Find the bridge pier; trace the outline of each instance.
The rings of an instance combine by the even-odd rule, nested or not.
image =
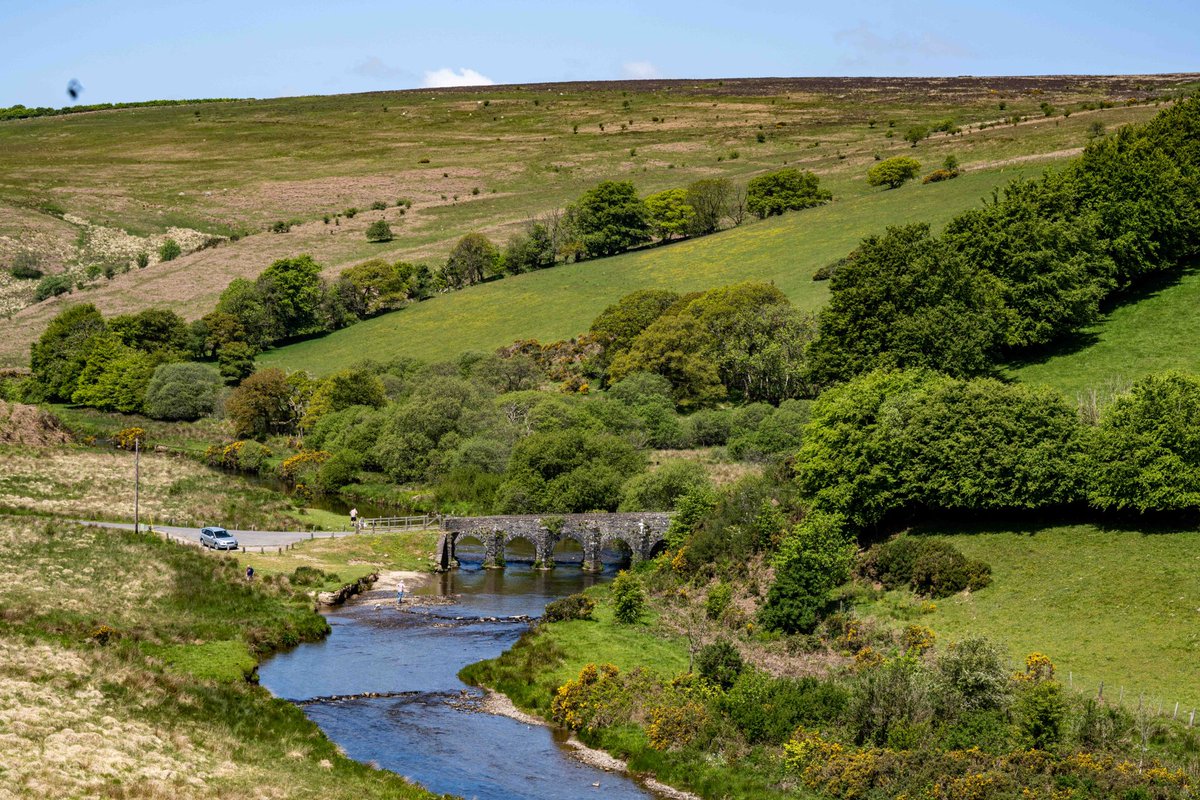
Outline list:
[[[662,546],[663,537],[670,521],[670,514],[661,512],[642,512],[638,513],[618,513],[570,514],[549,518],[533,515],[519,515],[467,518],[444,518],[441,522],[446,533],[439,545],[439,565],[443,570],[457,567],[457,545],[460,539],[469,536],[480,541],[484,549],[482,566],[486,569],[502,569],[506,561],[506,543],[519,537],[534,543],[535,569],[548,570],[554,567],[554,548],[561,541],[569,538],[580,543],[583,551],[582,567],[584,571],[597,572],[604,570],[600,555],[606,542],[619,542],[628,547],[633,563],[638,563],[650,557],[655,547]]]

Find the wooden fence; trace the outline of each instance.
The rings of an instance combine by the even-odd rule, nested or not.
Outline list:
[[[422,516],[407,516],[368,518],[360,518],[356,527],[356,532],[361,533],[390,532],[400,531],[423,530],[438,526],[440,522],[440,516],[424,515]]]

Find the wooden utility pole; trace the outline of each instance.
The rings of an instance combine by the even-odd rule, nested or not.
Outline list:
[[[135,439],[135,534],[140,533],[140,437]]]

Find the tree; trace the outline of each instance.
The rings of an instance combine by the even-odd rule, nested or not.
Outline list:
[[[105,331],[106,327],[102,314],[91,304],[71,305],[56,315],[38,341],[31,348],[31,369],[34,377],[45,390],[48,400],[69,401],[76,388],[77,382],[87,356],[86,344],[92,337]]]
[[[348,308],[358,317],[367,317],[402,307],[408,303],[411,295],[410,282],[413,266],[404,262],[389,263],[380,259],[374,259],[343,270],[338,281],[345,281],[350,288]]]
[[[819,188],[819,179],[814,173],[793,168],[787,168],[756,177],[748,183],[746,191],[746,206],[748,211],[761,219],[793,210],[799,210],[824,204],[832,199],[832,194]]]
[[[234,341],[221,346],[218,357],[219,372],[225,382],[232,385],[237,384],[254,372],[255,368],[255,349],[244,342]]]
[[[325,297],[325,286],[320,274],[322,269],[308,254],[293,258],[281,259],[274,262],[260,275],[256,282],[262,301],[270,316],[276,339],[301,336],[325,331],[327,327],[323,324],[320,311]],[[253,326],[243,324],[249,331]]]
[[[924,511],[1024,510],[1064,506],[1083,498],[1084,431],[1076,412],[1055,391],[989,379],[955,380],[928,370],[874,371],[826,391],[812,404],[811,418],[794,461],[799,492],[814,508],[841,515],[856,529],[879,524],[892,516]]]
[[[678,236],[685,236],[694,229],[695,209],[687,202],[688,190],[676,188],[666,190],[647,196],[644,201],[650,226],[656,236],[665,241]]]
[[[155,370],[147,387],[143,406],[146,415],[154,419],[167,420],[195,420],[213,411],[222,385],[221,375],[213,367],[193,362],[160,364]]]
[[[265,438],[269,434],[288,432],[293,419],[292,403],[293,387],[283,370],[276,368],[267,368],[258,371],[246,378],[230,395],[226,403],[226,413],[232,422],[239,437]]]
[[[442,271],[446,284],[454,288],[460,288],[481,282],[486,278],[498,274],[500,270],[500,252],[485,235],[478,233],[469,233],[461,238],[453,248]]]
[[[646,458],[625,439],[606,433],[589,433],[574,427],[570,429],[536,432],[523,438],[514,446],[504,480],[497,492],[496,504],[504,513],[534,513],[541,512],[574,513],[602,510],[615,510],[619,503],[621,485],[628,476],[642,472]]]
[[[715,232],[729,213],[729,206],[734,188],[728,179],[720,178],[699,179],[686,188],[686,202],[693,210],[691,234],[696,235],[706,235]]]
[[[819,332],[808,354],[817,383],[841,380],[880,367],[905,368],[927,366],[955,375],[974,375],[989,368],[1003,339],[1004,319],[1000,280],[968,262],[943,242],[932,237],[926,224],[889,228],[883,237],[873,236],[863,240],[854,257],[831,277],[831,300],[820,316]]]
[[[673,291],[657,289],[643,289],[625,295],[615,303],[608,306],[593,320],[589,330],[605,347],[599,360],[602,368],[616,356],[628,348],[641,332],[679,301],[680,296]]]
[[[1128,393],[1117,397],[1104,414],[1096,433],[1093,464],[1090,469],[1089,499],[1092,505],[1103,510],[1132,510],[1140,512],[1192,510],[1200,507],[1200,378],[1175,372],[1150,376],[1135,383]]]
[[[894,189],[918,175],[921,167],[917,160],[910,157],[893,157],[877,163],[868,170],[867,177],[868,184],[872,186],[886,185],[890,189]]]
[[[704,406],[725,396],[725,388],[721,383],[714,356],[715,342],[710,335],[694,317],[686,315],[667,315],[659,318],[632,342],[629,349],[619,354],[612,362],[609,369],[609,380],[618,382],[633,372],[653,372],[667,378],[673,387],[675,402],[682,408]]]
[[[159,246],[158,254],[161,261],[166,262],[172,261],[182,254],[182,248],[174,238],[168,238]]]
[[[221,294],[215,312],[227,315],[236,321],[237,327],[233,328],[226,319],[220,320],[220,327],[213,326],[215,331],[220,331],[220,342],[240,341],[250,346],[254,352],[261,351],[282,334],[267,305],[263,293],[256,283],[243,278],[235,278]]]
[[[924,126],[913,126],[906,130],[904,136],[904,140],[910,142],[912,147],[916,147],[918,143],[924,139],[929,137],[930,131],[928,127]]]
[[[852,537],[847,536],[843,516],[812,510],[784,541],[776,558],[776,578],[759,613],[759,619],[766,628],[791,633],[811,633],[830,607],[830,591],[849,579],[856,548]]]
[[[171,310],[150,308],[137,313],[117,316],[109,320],[107,328],[118,335],[124,345],[149,353],[161,352],[179,354],[185,354],[193,350],[192,336],[188,324],[178,314]]]
[[[572,208],[574,224],[579,233],[581,244],[586,254],[593,257],[608,256],[622,252],[650,239],[650,230],[645,203],[639,198],[632,183],[627,181],[605,181],[584,193]]]
[[[706,469],[699,462],[676,459],[663,462],[657,469],[631,477],[622,488],[622,496],[619,511],[665,511],[674,509],[677,500],[699,487],[709,485]]]
[[[71,398],[72,402],[108,411],[134,412],[141,410],[147,386],[157,363],[151,356],[122,344],[119,337],[107,331],[89,339],[85,347],[87,355]]]
[[[1014,181],[989,203],[959,215],[948,224],[943,238],[970,263],[982,267],[1002,281],[1002,298],[1006,308],[1004,340],[1007,348],[1047,345],[1061,336],[1097,320],[1100,302],[1115,284],[1116,265],[1105,252],[1099,233],[1099,219],[1094,213],[1079,214],[1072,182],[1060,174],[1049,174],[1036,181]]]
[[[380,219],[372,222],[368,227],[365,234],[368,242],[390,242],[393,238],[393,232],[389,224],[386,220]]]
[[[303,422],[303,428],[311,429],[323,415],[355,406],[366,406],[374,408],[382,408],[386,403],[386,396],[383,384],[380,378],[372,372],[364,369],[353,368],[334,373],[321,381],[312,394]]]

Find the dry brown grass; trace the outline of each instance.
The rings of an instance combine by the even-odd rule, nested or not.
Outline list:
[[[133,453],[67,446],[55,447],[31,447],[0,445],[0,509],[75,519],[133,519],[134,463]],[[244,483],[236,477],[212,470],[187,458],[147,452],[141,456],[140,516],[144,523],[195,525],[211,524],[214,515],[230,516],[228,527],[253,526],[263,529],[281,529],[274,527],[298,522],[287,518],[290,507],[281,499],[262,492],[251,500]]]

